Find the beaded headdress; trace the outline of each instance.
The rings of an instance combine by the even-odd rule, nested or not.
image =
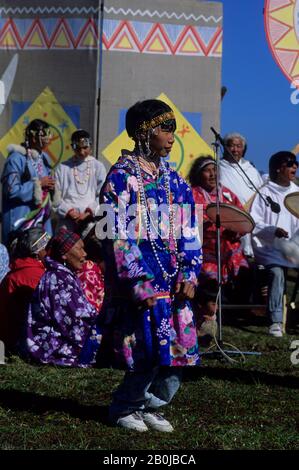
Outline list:
[[[171,120],[175,120],[175,116],[172,110],[159,115],[151,119],[152,120],[142,122],[138,129],[140,131],[146,131],[150,129],[152,129],[160,125],[166,121]]]
[[[83,137],[72,143],[73,148],[76,149],[80,148],[89,147],[91,146],[91,139],[87,137]]]

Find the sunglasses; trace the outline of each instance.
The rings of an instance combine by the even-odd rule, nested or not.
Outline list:
[[[294,166],[295,164],[298,169],[298,161],[296,160],[287,160],[289,161],[285,162],[286,163],[286,167],[290,168]]]

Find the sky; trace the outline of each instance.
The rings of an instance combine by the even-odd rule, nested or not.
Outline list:
[[[266,38],[263,14],[264,0],[222,0],[223,8],[223,26],[224,30],[222,68],[222,85],[227,87],[227,92],[223,99],[221,109],[221,134],[224,135],[229,132],[239,132],[247,139],[248,147],[246,158],[252,162],[259,170],[267,171],[269,157],[274,153],[281,150],[292,150],[299,141],[299,105],[292,104],[291,95],[295,91],[273,58]]]

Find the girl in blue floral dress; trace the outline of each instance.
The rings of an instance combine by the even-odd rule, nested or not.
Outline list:
[[[199,361],[196,332],[189,300],[193,297],[201,262],[201,253],[192,192],[186,182],[164,161],[173,146],[176,123],[174,113],[168,105],[157,99],[137,103],[128,110],[126,117],[126,128],[129,135],[135,142],[134,152],[124,151],[115,165],[111,168],[101,192],[102,211],[106,214],[96,228],[98,237],[103,239],[106,256],[105,297],[101,320],[103,334],[102,351],[99,356],[103,364],[124,367],[127,371],[123,381],[114,394],[110,412],[111,421],[116,425],[145,432],[150,427],[159,431],[170,432],[174,429],[171,424],[154,410],[170,402],[180,385],[181,366],[197,365]]]

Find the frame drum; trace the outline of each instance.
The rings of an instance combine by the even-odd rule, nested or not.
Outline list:
[[[234,232],[244,235],[251,232],[254,229],[255,225],[254,221],[250,215],[246,212],[234,206],[230,205],[226,203],[220,203],[220,225],[225,228]],[[217,208],[217,203],[212,203],[207,206],[206,212],[211,221],[216,222]]]
[[[284,204],[290,213],[298,218],[299,218],[299,192],[295,192],[286,196],[284,200]]]

